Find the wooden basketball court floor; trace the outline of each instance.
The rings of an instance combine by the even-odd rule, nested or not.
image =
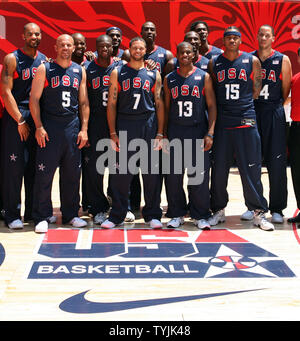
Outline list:
[[[82,216],[90,221],[86,228],[76,229],[61,224],[59,207],[58,178],[56,173],[53,189],[53,203],[59,223],[51,225],[47,234],[36,234],[32,224],[27,224],[23,230],[11,231],[0,222],[0,321],[213,321],[235,321],[300,320],[300,231],[295,224],[287,224],[286,219],[296,213],[296,207],[289,168],[288,172],[288,208],[284,211],[286,221],[273,232],[266,232],[252,226],[252,222],[242,222],[239,217],[245,210],[239,174],[237,168],[232,168],[228,185],[230,201],[226,209],[226,222],[208,231],[199,231],[189,220],[179,229],[173,231],[168,229],[150,230],[139,216],[134,224],[125,223],[124,227],[112,230],[104,230],[92,225],[90,217]],[[262,177],[266,196],[268,196],[267,172],[263,168]],[[168,205],[163,190],[162,207]]]

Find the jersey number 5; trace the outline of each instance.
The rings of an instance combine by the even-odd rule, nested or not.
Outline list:
[[[70,105],[71,100],[71,96],[70,92],[66,91],[63,91],[62,94],[62,105],[65,109],[65,107],[69,107]]]

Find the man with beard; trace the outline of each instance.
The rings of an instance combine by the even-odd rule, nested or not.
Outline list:
[[[286,172],[287,160],[286,129],[286,122],[285,111],[283,105],[289,94],[292,75],[291,64],[289,58],[281,53],[272,49],[272,44],[275,40],[274,29],[268,25],[262,25],[259,29],[257,38],[258,40],[259,49],[252,53],[260,60],[262,67],[262,89],[258,98],[254,101],[258,127],[262,143],[262,156],[268,171],[269,181],[269,209],[272,215],[272,223],[283,223],[283,211],[287,206],[287,176]],[[251,220],[254,216],[254,212],[247,210],[241,217],[242,220]]]
[[[124,50],[120,48],[120,45],[122,41],[122,32],[120,28],[116,27],[110,27],[106,30],[106,34],[111,37],[112,41],[112,45],[113,49],[112,55],[113,57],[122,58],[122,57]]]
[[[239,50],[242,41],[239,29],[234,26],[230,26],[224,31],[223,40],[225,48],[224,53],[210,60],[209,69],[215,84],[215,89],[218,109],[212,159],[211,190],[211,209],[214,215],[208,220],[211,226],[225,221],[225,208],[228,202],[228,194],[227,189],[229,170],[235,156],[242,183],[244,196],[247,207],[255,212],[253,224],[264,230],[270,231],[274,230],[274,226],[265,218],[265,214],[268,210],[266,200],[263,196],[263,187],[261,181],[261,144],[256,122],[256,116],[254,106],[254,101],[259,95],[261,88],[261,80],[262,76],[260,63],[257,57]]]
[[[74,41],[75,49],[73,53],[72,54],[72,61],[80,65],[86,61],[87,59],[85,55],[86,49],[86,40],[84,36],[80,33],[75,33],[71,35]]]
[[[184,41],[189,43],[192,45],[194,54],[193,60],[193,64],[204,71],[207,71],[207,69],[209,61],[206,57],[202,56],[199,52],[200,44],[200,38],[198,34],[194,31],[191,31],[186,33],[184,37]],[[166,74],[167,74],[180,66],[177,58],[176,57],[170,60],[169,60],[166,66]]]
[[[5,108],[3,115],[3,142],[2,146],[3,164],[3,198],[5,214],[5,221],[9,228],[14,229],[18,229],[23,228],[23,223],[21,219],[21,195],[22,181],[24,176],[25,198],[25,206],[24,221],[28,221],[32,219],[32,212],[36,143],[34,135],[35,133],[35,128],[29,108],[29,98],[33,79],[39,65],[46,60],[46,56],[38,51],[38,47],[42,38],[40,27],[34,23],[29,23],[24,26],[24,31],[22,36],[25,46],[9,54],[4,58],[3,69],[1,76],[2,96],[4,102]],[[51,219],[50,215],[47,219]]]
[[[200,42],[199,53],[203,56],[204,56],[208,59],[210,59],[214,57],[214,56],[218,56],[219,54],[223,53],[223,50],[215,46],[209,44],[207,39],[208,37],[209,32],[209,28],[206,22],[204,21],[197,21],[191,24],[190,30],[198,33],[200,37]]]
[[[142,212],[145,221],[153,228],[161,228],[162,225],[160,221],[162,213],[160,207],[160,175],[152,171],[152,164],[151,149],[160,150],[163,133],[164,107],[161,94],[161,78],[160,73],[156,70],[151,71],[146,69],[144,63],[144,56],[146,52],[146,43],[140,36],[132,39],[129,46],[130,58],[130,62],[115,70],[111,73],[108,100],[107,115],[112,148],[116,153],[116,161],[114,173],[110,172],[110,185],[112,197],[112,207],[109,218],[100,226],[104,228],[112,228],[123,223],[127,213],[128,197],[128,193],[133,174],[137,169],[130,169],[128,162],[125,170],[120,171],[120,160],[125,157],[127,161],[135,153],[128,150],[128,146],[131,141],[138,139],[145,142],[148,150],[147,159],[147,169],[142,170],[145,203]],[[120,145],[119,135],[125,133],[127,146]]]
[[[84,68],[71,60],[74,49],[74,40],[70,35],[64,34],[57,38],[55,48],[57,55],[55,61],[40,65],[33,80],[30,101],[30,107],[36,128],[35,136],[38,144],[36,159],[36,175],[34,189],[33,215],[35,224],[35,232],[40,233],[47,232],[48,228],[47,218],[52,211],[51,191],[53,179],[56,169],[60,167],[60,195],[62,218],[63,225],[68,223],[75,227],[82,227],[88,224],[78,216],[80,196],[79,191],[81,160],[81,148],[88,142],[87,133],[89,114],[89,105],[86,87],[86,73]]]
[[[170,60],[174,57],[171,51],[167,50],[164,48],[155,44],[155,40],[157,36],[156,27],[154,23],[147,21],[142,25],[141,32],[141,37],[145,40],[146,44],[146,53],[144,57],[145,61],[149,59],[154,61],[156,68],[160,73],[163,79],[165,72],[165,67],[169,60]],[[122,58],[129,62],[130,59],[129,49],[125,50]]]

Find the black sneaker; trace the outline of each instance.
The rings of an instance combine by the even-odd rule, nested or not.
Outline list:
[[[287,222],[292,223],[300,223],[300,213],[298,213],[298,215],[294,217],[290,218],[287,219]]]

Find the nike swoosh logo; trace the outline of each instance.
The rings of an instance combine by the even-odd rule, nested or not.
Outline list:
[[[96,313],[103,313],[119,311],[146,307],[151,306],[174,303],[193,300],[209,298],[215,297],[249,292],[254,291],[263,290],[266,289],[260,289],[256,289],[233,291],[226,292],[205,294],[199,295],[183,296],[164,298],[132,301],[112,302],[96,302],[90,301],[85,298],[86,293],[90,291],[89,290],[70,297],[61,303],[58,307],[65,312],[85,314]]]

